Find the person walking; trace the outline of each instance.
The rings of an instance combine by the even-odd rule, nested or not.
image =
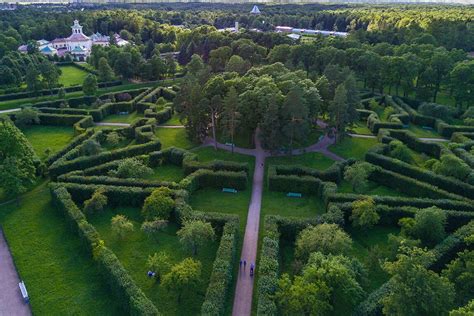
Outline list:
[[[250,276],[253,276],[254,272],[254,266],[253,262],[250,266]]]
[[[245,258],[243,262],[244,266],[244,271],[246,267],[246,261]]]
[[[239,268],[243,267],[242,266],[242,262],[243,264],[242,258],[239,263]]]

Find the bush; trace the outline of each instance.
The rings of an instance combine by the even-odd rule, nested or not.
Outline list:
[[[151,220],[156,218],[161,219],[168,220],[175,206],[175,202],[172,198],[172,191],[164,186],[153,191],[151,195],[148,197],[146,199],[142,209],[142,214],[146,220]]]
[[[102,151],[102,147],[101,146],[97,141],[91,139],[87,139],[81,147],[81,154],[87,156],[93,156],[97,155]]]
[[[153,170],[136,158],[127,158],[120,161],[116,170],[109,171],[109,175],[120,178],[133,178],[137,179],[141,178],[145,178],[149,176],[153,173]]]
[[[84,204],[84,211],[87,213],[91,213],[98,212],[102,211],[107,204],[107,198],[104,194],[104,190],[105,189],[101,188],[97,190],[96,190],[90,199],[85,201]]]

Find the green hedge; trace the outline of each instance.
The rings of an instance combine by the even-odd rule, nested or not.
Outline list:
[[[201,308],[201,315],[224,315],[227,298],[230,293],[233,289],[231,288],[233,277],[233,270],[236,260],[236,254],[238,246],[238,222],[227,222],[224,227],[219,246],[216,254],[216,258],[214,262],[209,284],[207,289],[206,296]]]
[[[58,176],[57,179],[58,182],[66,182],[82,184],[92,184],[131,187],[153,188],[162,187],[168,187],[172,189],[179,189],[179,185],[173,182],[151,180],[139,179],[127,179],[117,178],[106,176],[86,176],[76,175],[70,173]]]
[[[65,147],[56,153],[51,156],[47,158],[45,162],[48,166],[52,164],[61,157],[74,148],[78,146],[84,142],[84,141],[90,137],[91,137],[94,132],[93,130],[89,130],[77,136]]]
[[[410,148],[418,152],[424,153],[430,156],[432,156],[438,159],[445,148],[441,145],[437,143],[431,143],[422,141],[411,132],[406,130],[389,130],[387,134],[391,137],[399,140],[405,144]]]
[[[366,161],[370,162],[383,168],[415,179],[419,181],[425,182],[438,187],[443,190],[471,199],[474,199],[474,186],[468,184],[459,180],[434,173],[398,160],[372,152],[368,152],[365,157]]]
[[[220,189],[225,188],[233,188],[237,190],[245,190],[247,186],[248,179],[246,173],[241,171],[239,172],[227,171],[214,171],[206,169],[200,169],[189,175],[184,179],[180,183],[182,188],[187,190],[192,193],[199,189],[208,187]]]
[[[474,212],[474,205],[472,202],[438,198],[434,199],[410,197],[388,196],[382,196],[374,195],[376,196],[371,196],[377,204],[381,204],[393,207],[407,207],[426,208],[434,206],[447,210],[466,212]],[[327,201],[330,203],[348,203],[369,197],[369,195],[365,195],[346,193],[332,193],[327,196]]]
[[[73,229],[80,237],[89,250],[90,254],[94,251],[95,255],[94,258],[97,262],[102,275],[109,285],[118,302],[123,305],[124,309],[131,315],[158,315],[159,313],[157,309],[136,284],[123,266],[113,252],[104,246],[100,247],[100,236],[93,226],[87,222],[86,218],[73,201],[66,188],[58,184],[51,184],[51,192],[55,206],[63,212]]]
[[[170,119],[171,119],[173,112],[171,107],[166,107],[162,109],[157,111],[156,112],[151,109],[149,109],[145,110],[145,117],[150,118],[155,118],[157,122],[157,124],[161,124],[164,123]]]
[[[161,148],[161,144],[159,140],[155,140],[146,144],[135,145],[111,151],[98,154],[99,155],[91,156],[79,157],[70,161],[54,164],[49,169],[50,175],[54,178],[61,174],[64,174],[74,170],[83,169],[114,160],[135,156],[158,150]]]
[[[455,148],[453,151],[454,154],[460,158],[467,164],[472,168],[474,169],[474,155],[462,148]]]
[[[278,310],[273,297],[273,296],[277,288],[279,273],[279,243],[280,235],[277,218],[273,216],[265,216],[264,223],[264,230],[265,234],[262,240],[262,243],[258,268],[257,299],[257,315],[278,315]]]

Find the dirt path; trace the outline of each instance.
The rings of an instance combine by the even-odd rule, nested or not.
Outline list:
[[[23,301],[18,284],[20,280],[13,262],[13,260],[9,250],[8,245],[4,237],[2,230],[0,228],[0,315],[7,315],[24,316],[31,315],[30,306]]]
[[[264,175],[265,168],[264,166],[266,154],[261,146],[257,131],[255,138],[256,149],[254,150],[256,159],[255,164],[255,169],[253,177],[252,193],[249,208],[241,256],[247,263],[246,267],[241,267],[239,271],[234,299],[233,310],[233,316],[239,316],[250,315],[251,313],[254,280],[254,276],[250,276],[250,264],[256,264],[258,241],[261,203],[262,198]]]
[[[106,122],[97,122],[99,123],[94,123],[95,126],[115,126],[124,127],[128,127],[131,125],[128,123],[122,123]]]

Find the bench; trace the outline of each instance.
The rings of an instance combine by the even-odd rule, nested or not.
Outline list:
[[[428,126],[422,126],[422,129],[429,130],[433,130],[433,128]]]
[[[302,196],[302,194],[300,193],[289,192],[288,194],[287,192],[287,197],[294,197],[301,198]]]
[[[28,293],[26,289],[26,287],[23,281],[22,280],[19,284],[19,287],[23,298],[26,303],[29,303],[29,298]]]
[[[235,145],[232,143],[225,143],[226,146],[234,147]]]
[[[232,188],[224,188],[223,187],[222,192],[229,193],[237,193],[237,190]]]
[[[127,115],[130,113],[127,111],[123,112],[118,112],[119,115]]]

